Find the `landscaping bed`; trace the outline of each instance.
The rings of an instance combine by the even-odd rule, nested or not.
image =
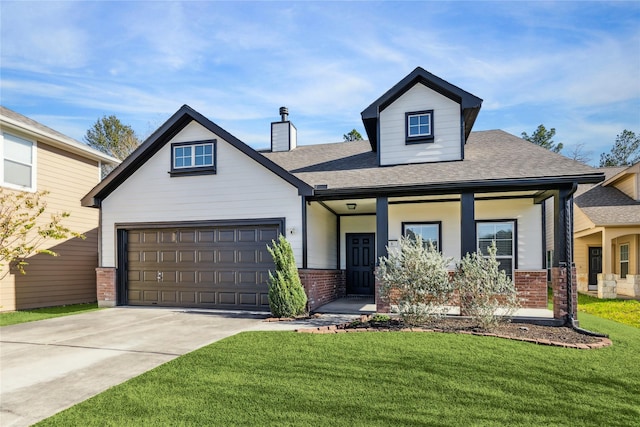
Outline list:
[[[612,344],[610,339],[585,334],[565,326],[546,326],[527,323],[502,323],[496,326],[489,331],[479,328],[476,323],[469,319],[452,317],[445,317],[428,321],[418,326],[405,325],[400,318],[387,318],[387,316],[361,316],[360,320],[333,326],[314,328],[299,329],[298,332],[317,333],[336,333],[370,331],[405,331],[428,332],[455,333],[489,336],[531,342],[539,344],[586,349],[604,347]]]

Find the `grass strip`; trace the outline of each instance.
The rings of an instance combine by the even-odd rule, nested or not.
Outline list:
[[[28,310],[23,310],[11,312],[0,313],[0,327],[39,320],[76,314],[97,310],[99,309],[97,303],[89,303],[87,304],[80,304],[43,308]]]

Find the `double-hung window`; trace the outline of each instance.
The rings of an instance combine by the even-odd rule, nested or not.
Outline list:
[[[619,246],[620,260],[620,278],[626,278],[629,271],[629,244],[623,244]]]
[[[425,111],[409,112],[405,114],[406,144],[422,143],[432,141],[434,137],[433,126],[433,110],[427,110]]]
[[[504,271],[509,278],[513,278],[515,263],[515,221],[482,221],[477,223],[477,242],[478,252],[482,253],[486,258],[490,254],[488,249],[495,241],[496,250],[496,258],[499,263],[499,268]]]
[[[0,148],[0,157],[2,157],[2,163],[1,172],[2,184],[12,188],[24,190],[35,190],[35,143],[8,133],[2,133],[2,145]]]
[[[440,243],[441,239],[441,222],[423,222],[421,223],[403,223],[403,233],[407,238],[416,239],[419,235],[422,239],[423,243],[426,247],[431,243],[436,250],[440,251],[441,247]]]
[[[171,147],[172,152],[171,167],[171,175],[187,175],[212,174],[216,173],[216,140],[209,140],[203,141],[183,143],[174,143]]]

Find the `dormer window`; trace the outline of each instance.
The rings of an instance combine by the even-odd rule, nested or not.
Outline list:
[[[216,174],[216,140],[203,141],[180,143],[171,144],[172,155],[170,176],[185,175],[191,175],[212,174]]]
[[[409,112],[405,114],[406,144],[410,144],[432,142],[434,138],[433,129],[433,110],[427,110],[425,111]]]

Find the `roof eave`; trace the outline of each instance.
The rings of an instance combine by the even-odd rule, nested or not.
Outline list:
[[[598,183],[604,178],[602,173],[556,177],[514,178],[487,180],[472,180],[474,181],[433,183],[417,185],[395,185],[375,187],[343,188],[316,189],[313,198],[322,199],[338,199],[346,197],[361,198],[384,196],[399,196],[436,195],[449,194],[453,193],[458,194],[465,191],[471,191],[479,193],[485,192],[506,191],[541,190],[545,190],[568,187],[581,183]]]

